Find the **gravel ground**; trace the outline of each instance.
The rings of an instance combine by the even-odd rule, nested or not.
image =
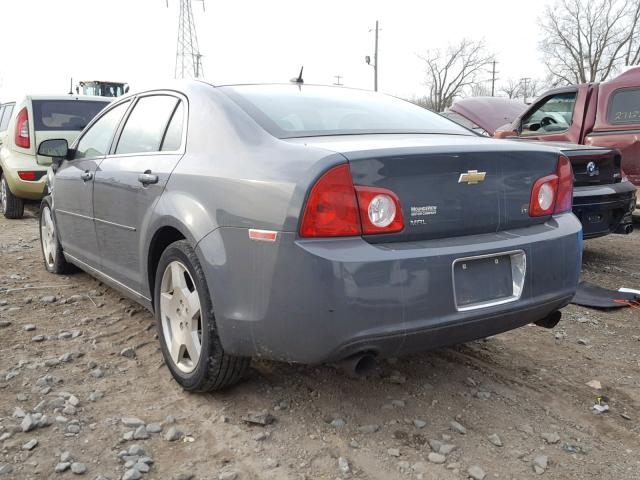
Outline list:
[[[178,387],[162,362],[152,316],[136,304],[83,273],[60,277],[46,273],[41,262],[35,210],[21,221],[0,221],[0,479],[70,478],[113,479],[377,479],[628,479],[640,479],[640,311],[602,312],[571,306],[564,309],[562,322],[553,330],[529,326],[488,339],[410,357],[383,361],[367,379],[350,379],[331,366],[312,367],[256,361],[245,383],[218,394],[187,394]],[[640,232],[627,236],[613,235],[585,243],[583,278],[605,287],[640,287]],[[598,414],[592,409],[599,396],[609,405],[609,412]],[[252,424],[242,420],[253,415],[268,425]]]

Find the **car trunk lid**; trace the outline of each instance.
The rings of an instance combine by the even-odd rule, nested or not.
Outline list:
[[[408,241],[478,234],[513,229],[544,222],[548,217],[530,217],[528,213],[532,186],[537,179],[555,172],[559,154],[558,150],[466,136],[443,135],[395,137],[391,136],[373,136],[366,138],[305,139],[305,143],[343,153],[349,163],[354,184],[389,189],[399,197],[406,226],[402,232],[367,236],[369,241]]]

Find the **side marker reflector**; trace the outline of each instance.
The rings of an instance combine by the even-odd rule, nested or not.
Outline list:
[[[277,238],[277,232],[273,231],[253,229],[249,229],[248,232],[250,240],[260,241],[275,242]]]

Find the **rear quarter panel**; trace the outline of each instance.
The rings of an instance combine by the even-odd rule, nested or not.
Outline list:
[[[299,216],[310,186],[325,170],[338,163],[347,163],[342,155],[324,149],[303,145],[293,145],[275,138],[263,130],[246,114],[221,92],[205,83],[186,91],[189,103],[189,112],[186,153],[173,172],[145,230],[142,245],[148,249],[155,233],[164,226],[174,227],[195,245],[210,233],[222,227],[251,228],[292,232],[297,231]]]

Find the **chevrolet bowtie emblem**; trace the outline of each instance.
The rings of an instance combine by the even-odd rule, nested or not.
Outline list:
[[[476,184],[485,180],[486,172],[479,172],[476,170],[470,170],[466,173],[461,173],[458,182],[459,183]]]

